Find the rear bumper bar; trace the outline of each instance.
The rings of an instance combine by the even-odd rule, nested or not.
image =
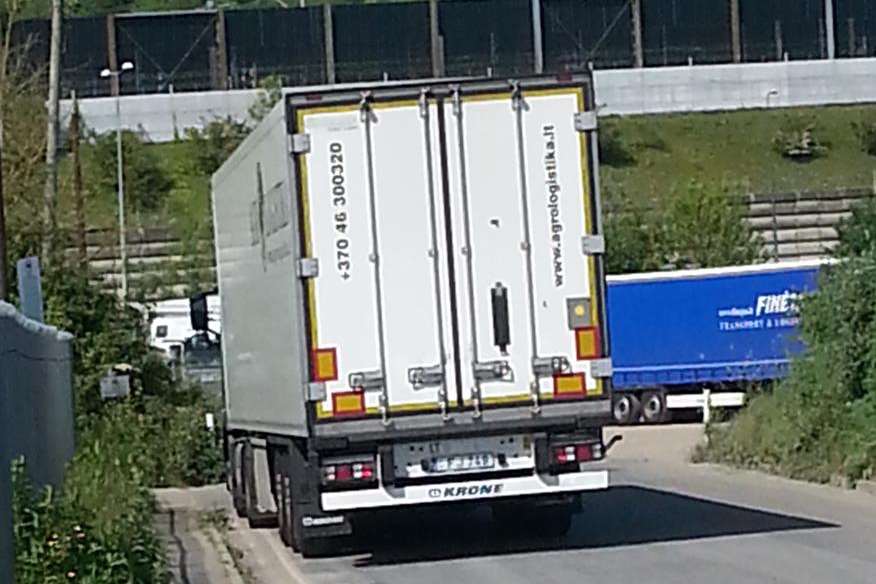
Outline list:
[[[334,511],[357,510],[420,504],[472,501],[521,496],[545,495],[580,492],[590,490],[607,489],[609,481],[609,470],[596,470],[548,476],[535,475],[524,477],[469,481],[400,487],[385,487],[374,489],[326,493],[321,494],[322,509],[326,511]]]
[[[341,440],[345,445],[349,443],[394,440],[461,437],[476,434],[496,434],[510,431],[517,432],[532,432],[554,430],[570,431],[583,427],[598,427],[612,423],[610,398],[591,401],[548,403],[543,405],[539,412],[535,413],[527,406],[506,407],[484,410],[482,417],[475,417],[471,411],[454,412],[448,420],[442,419],[441,415],[428,413],[390,418],[389,424],[385,425],[378,419],[369,419],[325,422],[314,424],[315,441],[319,450],[323,444],[334,446],[333,441]]]

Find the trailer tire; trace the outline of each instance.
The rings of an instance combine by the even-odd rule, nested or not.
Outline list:
[[[635,424],[639,418],[641,410],[641,406],[636,394],[624,392],[614,395],[612,402],[612,411],[615,421],[620,425],[626,425]]]
[[[230,457],[230,471],[231,491],[234,510],[239,518],[244,519],[247,517],[247,500],[245,475],[245,471],[243,467],[243,445],[237,441],[233,441],[231,446]]]
[[[656,424],[664,422],[667,418],[666,397],[664,392],[660,391],[650,391],[644,393],[641,402],[641,408],[642,416],[647,424]]]
[[[288,547],[292,547],[294,538],[291,505],[291,482],[289,477],[288,464],[288,455],[285,451],[278,448],[275,453],[274,491],[275,501],[277,506],[278,524],[279,535],[283,543]]]

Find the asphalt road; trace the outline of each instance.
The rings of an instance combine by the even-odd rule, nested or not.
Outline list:
[[[686,463],[689,450],[702,432],[696,425],[624,429],[625,440],[609,453],[614,467],[611,489],[587,496],[584,510],[576,517],[571,531],[563,540],[534,536],[535,528],[515,533],[497,531],[486,512],[411,511],[365,527],[340,557],[305,561],[282,546],[275,532],[268,530],[250,530],[237,523],[229,539],[242,556],[251,582],[313,584],[429,584],[474,583],[478,584],[557,583],[774,583],[876,583],[876,498],[870,494],[773,478],[761,474]]]

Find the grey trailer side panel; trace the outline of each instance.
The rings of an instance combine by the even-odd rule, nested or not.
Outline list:
[[[295,274],[300,251],[297,202],[292,193],[291,143],[286,128],[283,104],[277,106],[213,177],[212,189],[219,287],[222,301],[223,351],[228,428],[307,437],[307,421],[304,391],[309,380],[301,282]]]

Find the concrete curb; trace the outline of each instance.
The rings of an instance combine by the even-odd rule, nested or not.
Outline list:
[[[874,496],[876,496],[876,481],[870,480],[861,480],[856,483],[856,489]]]

